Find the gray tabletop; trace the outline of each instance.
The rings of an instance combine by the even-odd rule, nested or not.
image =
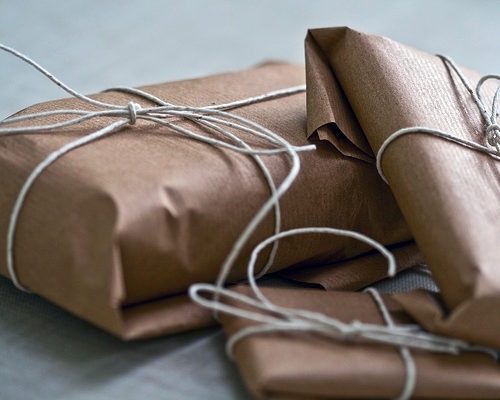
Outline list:
[[[134,86],[197,76],[247,67],[269,59],[303,62],[303,40],[308,27],[348,25],[365,31],[384,35],[430,52],[445,53],[461,63],[483,72],[500,72],[500,55],[495,20],[500,11],[499,1],[266,1],[262,0],[249,2],[224,0],[188,1],[35,1],[0,0],[0,41],[31,56],[75,89],[87,93],[118,85]],[[249,399],[232,362],[225,357],[223,334],[216,328],[135,343],[123,343],[37,297],[17,291],[7,279],[0,278],[0,399],[72,399],[121,400],[147,398],[164,399]],[[0,54],[0,119],[30,104],[64,96],[62,92],[29,68],[5,54]],[[425,276],[413,276],[412,285],[420,285]],[[391,290],[397,282],[385,283],[382,289]]]

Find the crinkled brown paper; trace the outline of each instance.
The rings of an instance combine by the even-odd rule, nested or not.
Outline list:
[[[500,235],[500,164],[489,156],[428,135],[414,134],[401,137],[391,144],[384,155],[382,165],[391,188],[417,242],[432,271],[447,308],[443,310],[430,300],[425,307],[400,298],[409,312],[422,324],[433,331],[500,348]],[[309,130],[318,129],[319,134],[335,143],[340,143],[352,153],[367,154],[372,148],[376,153],[387,136],[402,128],[420,126],[447,131],[461,138],[483,143],[485,124],[475,103],[454,72],[438,57],[406,46],[386,38],[366,34],[347,28],[311,29],[306,40]],[[474,86],[479,77],[477,73],[463,69]],[[370,145],[359,138],[361,128]]]
[[[43,173],[35,183],[22,210],[15,238],[15,263],[20,281],[29,289],[112,333],[127,339],[159,335],[194,328],[211,323],[210,313],[189,303],[185,291],[191,283],[214,280],[236,238],[270,194],[261,172],[249,157],[195,141],[152,123],[139,121],[134,125],[65,155]],[[387,245],[408,241],[411,237],[389,189],[380,181],[371,161],[362,154],[312,138],[318,150],[301,154],[302,169],[296,182],[282,200],[283,229],[308,226],[329,226],[360,231]],[[244,71],[145,87],[147,91],[171,103],[201,106],[229,102],[304,83],[304,69],[300,66],[273,64]],[[113,120],[100,118],[58,131],[1,138],[0,143],[0,238],[5,238],[9,215],[21,186],[35,166],[52,151],[73,140],[109,124]],[[365,244],[345,238],[317,235],[282,239],[273,271],[294,265],[322,265],[353,257],[370,250]],[[305,96],[303,93],[236,109],[232,111],[274,131],[295,145],[307,145]],[[236,263],[231,280],[244,278],[248,253],[260,241],[273,233],[274,217],[271,213],[253,236]],[[279,183],[289,171],[290,161],[285,155],[264,157],[274,179]],[[67,99],[36,105],[22,112],[29,113],[58,109],[89,108],[78,100]],[[131,96],[115,92],[96,94],[96,99],[126,105]],[[0,240],[0,270],[6,276],[5,240]],[[42,122],[55,122],[64,117],[48,117]],[[191,123],[179,121],[181,125],[201,131]],[[255,145],[259,140],[246,137]]]

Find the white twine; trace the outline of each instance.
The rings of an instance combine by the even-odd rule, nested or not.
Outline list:
[[[287,334],[301,332],[316,333],[337,340],[351,342],[357,340],[383,344],[398,347],[405,366],[406,373],[403,389],[397,400],[411,399],[416,383],[417,370],[409,348],[433,352],[457,355],[464,352],[478,352],[486,354],[497,360],[497,351],[483,346],[472,345],[462,340],[437,335],[423,331],[419,326],[413,324],[395,325],[382,298],[374,287],[365,290],[372,296],[384,319],[386,326],[364,323],[357,320],[347,323],[318,312],[280,306],[270,301],[262,292],[256,282],[255,264],[259,254],[265,247],[283,238],[305,234],[329,234],[346,236],[364,241],[380,251],[388,261],[388,276],[395,275],[395,261],[393,255],[383,246],[369,238],[356,232],[327,228],[311,228],[294,229],[281,232],[266,239],[254,248],[247,267],[247,277],[251,292],[250,296],[214,284],[198,283],[190,286],[189,295],[197,304],[215,311],[254,321],[259,323],[242,329],[232,335],[226,343],[226,353],[232,359],[235,345],[243,339],[256,334],[283,332]]]
[[[410,399],[414,391],[416,384],[417,372],[415,362],[407,346],[400,346],[399,350],[405,366],[406,372],[406,377],[403,389],[399,396],[394,400],[405,400]],[[364,290],[371,295],[379,308],[385,322],[388,327],[394,327],[395,324],[379,292],[374,288],[369,288]]]
[[[456,63],[451,59],[443,55],[439,55],[445,64],[448,64],[456,74],[473,99],[479,110],[486,124],[484,131],[485,145],[480,144],[469,140],[458,137],[452,133],[447,132],[436,129],[420,126],[410,127],[401,129],[393,133],[385,139],[377,153],[376,160],[377,169],[379,174],[386,183],[388,183],[382,168],[382,159],[388,147],[396,140],[402,136],[409,134],[425,134],[437,137],[489,155],[498,161],[500,160],[500,126],[497,120],[499,115],[498,108],[498,104],[500,96],[500,86],[495,92],[490,109],[487,108],[484,97],[481,92],[482,87],[487,80],[496,80],[500,81],[500,75],[490,74],[483,76],[478,82],[474,90],[469,82]]]
[[[271,195],[244,229],[223,263],[215,284],[199,283],[189,287],[189,296],[197,303],[205,307],[255,321],[262,324],[243,329],[228,339],[227,350],[231,357],[234,345],[243,338],[258,333],[283,331],[288,332],[299,331],[314,332],[341,340],[361,339],[399,347],[407,370],[402,399],[413,391],[415,376],[414,366],[408,349],[412,348],[454,354],[464,351],[481,351],[496,357],[494,350],[469,344],[463,341],[422,332],[415,325],[395,325],[388,314],[382,301],[376,301],[388,326],[381,326],[354,321],[348,324],[320,313],[278,306],[267,299],[257,285],[256,280],[268,271],[273,263],[279,240],[290,236],[306,234],[328,234],[344,236],[363,241],[381,252],[388,260],[388,275],[394,275],[396,269],[394,257],[383,245],[357,232],[325,227],[303,228],[280,232],[281,218],[279,200],[292,184],[300,170],[299,152],[314,150],[315,145],[295,147],[275,133],[251,120],[226,112],[231,109],[296,94],[304,91],[306,86],[297,86],[223,104],[202,107],[180,106],[168,103],[147,92],[130,88],[114,88],[109,90],[119,91],[151,101],[155,106],[143,107],[132,101],[125,105],[112,104],[92,99],[70,88],[34,61],[13,49],[0,44],[0,49],[10,53],[31,65],[69,94],[100,109],[95,111],[77,109],[49,111],[9,118],[0,122],[0,126],[56,115],[75,115],[76,117],[59,123],[21,127],[0,128],[0,136],[52,131],[102,116],[120,118],[105,127],[65,145],[48,155],[32,172],[23,185],[13,207],[7,234],[7,268],[14,284],[21,290],[27,290],[20,282],[16,273],[14,255],[14,241],[19,216],[31,187],[43,171],[64,155],[75,149],[109,135],[128,125],[133,125],[140,119],[165,126],[178,133],[214,146],[225,148],[248,155],[254,159],[264,176]],[[275,211],[274,235],[266,239],[253,250],[247,269],[247,278],[254,297],[239,294],[224,287],[235,261],[252,234],[273,207]],[[287,154],[292,162],[290,171],[278,187],[260,156]],[[167,120],[176,117],[192,121],[221,135],[232,143],[202,135]],[[255,148],[228,130],[228,127],[266,140],[272,148]],[[267,246],[273,244],[266,264],[259,273],[255,273],[255,264],[259,253]],[[251,311],[224,303],[223,298],[230,299],[257,310]],[[492,128],[489,135],[498,138],[498,133]]]

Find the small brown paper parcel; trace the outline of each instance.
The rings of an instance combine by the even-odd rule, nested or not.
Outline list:
[[[233,356],[247,387],[256,398],[273,400],[326,399],[370,399],[395,398],[400,395],[405,384],[406,374],[405,366],[398,348],[385,344],[355,341],[349,342],[337,340],[312,332],[279,332],[256,333],[241,339],[233,346]],[[467,352],[456,355],[417,350],[410,350],[416,371],[416,381],[412,396],[416,399],[498,399],[500,392],[500,364],[490,355],[477,352]],[[356,320],[365,323],[385,325],[385,321],[377,304],[369,293],[307,289],[261,288],[264,295],[273,303],[283,307],[317,312],[346,323]],[[242,330],[260,323],[244,318],[226,314],[220,314],[226,335],[230,337]],[[395,324],[413,322],[402,306],[388,294],[381,296]],[[249,296],[251,290],[245,286],[239,286],[233,290]],[[244,310],[250,307],[240,305]]]
[[[17,276],[24,286],[54,303],[120,337],[131,340],[195,328],[211,323],[210,313],[190,303],[185,293],[191,283],[215,280],[223,261],[240,233],[270,195],[269,187],[255,162],[249,156],[184,137],[166,127],[139,119],[136,124],[65,154],[39,176],[28,195],[21,211],[15,237],[14,257]],[[237,108],[231,112],[260,124],[297,146],[317,143],[317,150],[300,153],[302,168],[296,181],[281,200],[282,229],[309,226],[329,226],[359,231],[385,244],[405,242],[411,239],[407,226],[389,190],[378,176],[372,164],[343,154],[328,143],[306,138],[306,113],[304,92]],[[200,106],[225,103],[304,83],[304,66],[274,63],[243,71],[141,88],[169,103]],[[51,152],[71,141],[108,125],[110,118],[101,117],[50,132],[2,137],[0,157],[0,237],[6,238],[9,217],[19,190],[34,167]],[[370,250],[367,245],[350,239],[312,235],[305,240],[302,236],[281,241],[272,271],[295,265],[322,265],[354,257]],[[271,212],[247,243],[229,280],[239,280],[245,276],[248,255],[255,245],[274,232],[274,216]],[[289,158],[280,154],[262,157],[277,185],[283,180],[290,168]],[[61,109],[90,108],[76,99],[66,99],[34,105],[19,114]],[[127,104],[131,99],[145,107],[149,103],[124,92],[109,91],[91,97],[114,104]],[[0,272],[7,276],[5,239],[0,241]],[[204,134],[204,129],[189,121],[178,120],[177,124]],[[62,116],[49,116],[35,123],[53,123],[63,121]],[[245,139],[256,145],[264,140],[246,135]]]
[[[500,163],[490,156],[430,135],[416,133],[403,136],[392,142],[382,156],[382,169],[416,241],[431,269],[447,309],[428,312],[433,303],[420,309],[410,301],[405,303],[408,311],[422,324],[433,331],[500,349],[500,248],[497,241],[500,236]],[[306,40],[306,54],[308,118],[320,114],[328,115],[319,127],[332,142],[344,141],[358,152],[367,153],[366,143],[352,140],[361,128],[375,154],[389,135],[403,128],[424,127],[448,132],[457,137],[484,144],[485,123],[475,102],[456,74],[442,58],[406,46],[386,38],[363,33],[347,28],[328,28],[309,31]],[[474,86],[480,77],[477,73],[464,69],[465,76]],[[485,87],[486,97],[491,96],[495,87]]]

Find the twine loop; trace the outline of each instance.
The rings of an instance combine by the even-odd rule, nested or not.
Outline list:
[[[499,155],[500,155],[500,127],[497,123],[493,123],[489,125],[488,125],[485,132],[488,144],[496,149]]]
[[[141,110],[141,106],[138,103],[131,101],[127,104],[127,107],[129,115],[129,124],[134,126],[137,120],[137,112]]]
[[[364,325],[358,320],[354,320],[342,330],[342,339],[346,341],[347,342],[354,342],[358,340],[360,338],[361,334],[362,325]]]

